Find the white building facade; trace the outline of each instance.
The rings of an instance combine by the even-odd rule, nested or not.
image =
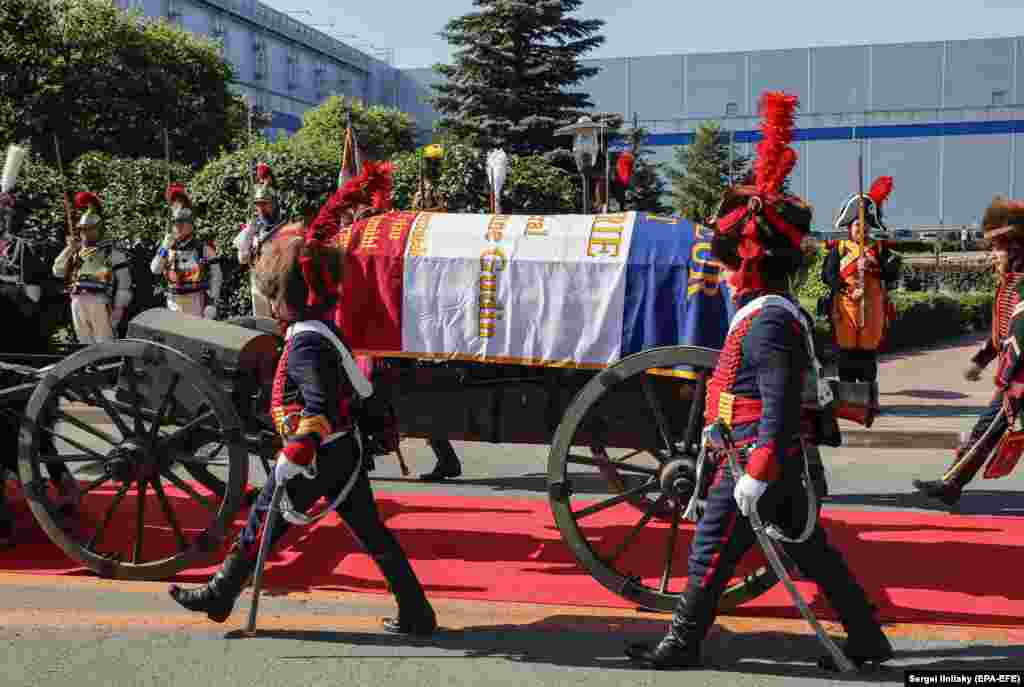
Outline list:
[[[231,88],[273,116],[268,133],[271,138],[294,133],[302,126],[302,113],[334,95],[354,96],[369,104],[401,107],[414,116],[423,114],[418,102],[407,93],[416,87],[396,68],[288,15],[255,0],[114,0],[124,11],[136,10],[148,17],[162,17],[193,33],[221,41],[223,55],[234,67],[237,79]],[[418,122],[417,127],[429,129],[430,122]]]

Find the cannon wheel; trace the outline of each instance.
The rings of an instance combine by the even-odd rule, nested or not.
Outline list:
[[[692,483],[676,479],[683,461],[694,458],[694,425],[703,424],[703,393],[678,393],[686,385],[693,389],[693,381],[650,373],[688,365],[697,375],[699,392],[717,361],[718,350],[697,347],[681,346],[655,348],[625,358],[597,374],[576,396],[555,433],[548,462],[549,500],[559,532],[579,563],[605,588],[645,608],[672,612],[682,589],[669,590],[673,567],[685,571],[685,552],[676,552],[680,521],[692,492]],[[637,425],[641,413],[652,429],[652,437],[624,447],[602,446],[594,452],[594,426],[618,422],[620,426]],[[726,611],[759,595],[779,581],[771,569],[764,565],[725,591],[719,607]],[[660,581],[654,582],[651,573],[632,573],[629,568],[637,563],[622,559],[652,521],[668,512],[670,524],[654,533],[662,545],[653,543],[650,534],[644,539],[645,561],[661,556]],[[586,519],[625,502],[641,512],[635,524],[620,534]],[[617,395],[633,393],[630,417],[603,417],[600,409]],[[614,496],[580,507],[580,501],[588,501],[586,485],[596,478],[608,481],[603,491]],[[698,398],[698,407],[686,403],[686,413],[671,413],[671,395]],[[597,469],[591,474],[578,472],[583,467]],[[605,405],[604,409],[624,407]],[[641,457],[654,464],[641,463]]]
[[[32,512],[46,533],[67,555],[106,579],[161,580],[204,562],[221,549],[239,506],[248,471],[248,456],[237,411],[204,368],[180,352],[158,343],[130,339],[94,344],[54,365],[43,377],[27,403],[19,440],[19,473]],[[222,499],[204,495],[176,474],[174,468],[194,462],[205,463],[200,447],[223,444],[227,460],[227,488]],[[95,478],[84,486],[79,518],[72,522],[60,512],[51,495],[43,466],[56,463],[91,471]],[[105,531],[113,519],[129,520],[131,536],[116,539]],[[187,513],[181,503],[192,500],[202,508]],[[98,418],[83,418],[89,405]],[[177,487],[178,494],[167,494],[167,486]]]

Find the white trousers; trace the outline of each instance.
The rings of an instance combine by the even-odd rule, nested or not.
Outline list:
[[[85,293],[71,296],[71,308],[73,324],[79,342],[83,344],[90,344],[113,340],[115,336],[111,320],[111,310],[109,302],[105,297],[92,294]]]
[[[173,295],[168,295],[167,302],[167,306],[170,310],[201,318],[204,317],[204,309],[206,305],[206,292],[201,292],[192,293],[192,294]]]
[[[254,317],[265,317],[269,318],[273,317],[270,303],[263,295],[258,292],[253,284],[250,289]]]

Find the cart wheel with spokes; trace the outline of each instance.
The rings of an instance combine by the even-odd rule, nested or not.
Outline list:
[[[687,548],[679,545],[681,528],[692,529],[681,517],[694,490],[693,471],[702,427],[705,383],[718,360],[718,350],[698,347],[674,346],[651,349],[625,358],[597,374],[574,398],[558,427],[549,453],[548,474],[550,503],[559,532],[579,563],[605,588],[645,608],[671,612],[685,584]],[[770,566],[755,567],[724,592],[719,608],[730,609],[763,593],[778,581]],[[620,508],[629,508],[637,518],[625,527],[615,515]]]
[[[248,456],[239,416],[228,398],[205,369],[182,353],[161,344],[131,339],[94,344],[58,363],[44,375],[27,403],[19,441],[19,472],[32,513],[51,539],[69,556],[105,578],[160,580],[209,560],[221,548],[240,505],[242,490],[248,475]],[[84,485],[77,518],[71,523],[59,510],[47,487],[43,464],[65,463]],[[223,499],[181,476],[185,465],[200,469],[227,468]],[[203,447],[221,447],[212,453]]]

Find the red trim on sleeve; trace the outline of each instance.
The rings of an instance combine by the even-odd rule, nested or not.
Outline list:
[[[780,465],[776,458],[775,442],[770,442],[766,445],[756,447],[751,453],[746,470],[749,475],[754,478],[764,482],[770,482],[774,481],[779,477],[780,471]]]
[[[291,440],[281,451],[286,456],[289,461],[298,465],[307,466],[310,464],[315,456],[317,443],[316,439],[311,435]]]

